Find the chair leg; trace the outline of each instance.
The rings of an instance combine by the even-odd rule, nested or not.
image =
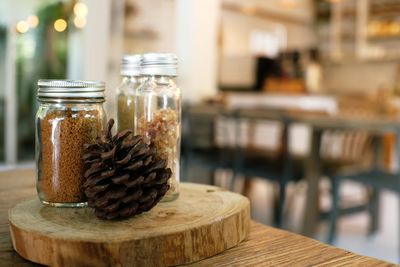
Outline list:
[[[181,181],[185,182],[189,180],[189,164],[188,166],[189,160],[187,155],[184,155],[181,160],[180,165],[181,163]]]
[[[398,255],[398,259],[400,259],[400,237],[399,235],[398,242],[398,253],[399,251]],[[400,200],[398,203],[398,208],[399,206],[398,211],[398,222],[400,222]],[[398,227],[398,232],[400,236],[400,230]],[[400,225],[399,223],[398,225]]]
[[[369,232],[367,233],[370,235],[374,234],[378,229],[379,227],[379,218],[380,198],[380,193],[379,189],[373,188],[372,188],[370,197],[368,205],[368,209],[370,218]]]
[[[251,194],[252,181],[251,178],[252,177],[244,176],[244,181],[243,185],[242,194],[243,195],[249,198]]]
[[[237,177],[236,176],[235,172],[234,170],[230,180],[230,184],[227,186],[229,186],[229,190],[233,192],[234,192],[235,186],[235,182]]]
[[[332,201],[330,214],[329,225],[327,243],[331,244],[334,242],[336,235],[337,220],[338,214],[339,198],[340,182],[338,177],[331,177],[331,192],[332,196],[331,197]]]
[[[182,181],[190,181],[191,177],[190,176],[190,171],[191,165],[195,165],[192,162],[193,154],[192,149],[190,145],[186,145],[186,149],[183,154],[182,152],[183,160],[181,163],[182,168],[182,172],[181,177],[183,177]]]
[[[209,177],[209,184],[212,185],[216,185],[216,171],[214,170],[210,170],[208,171]]]
[[[278,188],[276,188],[280,186],[278,184],[274,183],[273,186],[273,215],[272,222],[273,226],[278,227],[279,229],[280,225],[279,217],[280,211],[280,196]]]
[[[279,195],[275,217],[275,225],[280,228],[282,228],[284,219],[284,208],[286,197],[286,186],[289,181],[293,176],[292,169],[293,171],[293,163],[288,144],[289,142],[289,124],[285,121],[283,128],[281,139],[282,146],[281,148],[282,150],[283,168],[281,171],[282,174],[279,180]]]
[[[281,228],[282,228],[283,224],[283,217],[284,207],[286,196],[286,183],[282,178],[279,182],[279,191],[278,195],[275,200],[275,206],[274,223],[276,227]]]
[[[232,172],[233,172],[231,181],[230,190],[233,191],[234,191],[234,187],[236,179],[240,176],[238,175],[243,173],[243,153],[240,148],[236,148],[235,154],[234,156],[234,160]],[[245,179],[246,181],[246,178]]]

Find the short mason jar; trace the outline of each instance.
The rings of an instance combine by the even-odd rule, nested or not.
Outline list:
[[[37,97],[39,106],[36,116],[36,149],[37,191],[41,202],[46,205],[61,207],[83,207],[87,205],[87,200],[84,193],[83,186],[84,180],[83,149],[84,143],[92,143],[100,133],[106,120],[103,104],[105,100],[104,92],[105,88],[104,82],[64,80],[39,80]]]
[[[136,121],[135,134],[140,134],[146,136],[148,141],[154,143],[159,155],[167,161],[167,167],[171,169],[172,175],[169,181],[170,187],[162,201],[170,201],[179,197],[180,164],[181,120],[181,92],[174,82],[177,75],[177,69],[178,61],[176,56],[172,54],[156,53],[143,54],[142,60],[141,71],[144,80],[137,91],[137,102],[135,115]]]
[[[121,63],[121,82],[117,90],[117,121],[118,131],[129,129],[134,130],[135,126],[135,97],[137,88],[140,86],[142,80],[141,77],[140,65],[141,63],[141,55],[127,55],[122,58]]]

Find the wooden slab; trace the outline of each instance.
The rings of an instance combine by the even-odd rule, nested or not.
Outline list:
[[[192,262],[212,256],[236,245],[248,236],[250,223],[250,207],[248,199],[240,195],[212,186],[185,183],[181,183],[181,196],[176,201],[158,204],[155,208],[148,212],[124,221],[104,221],[96,218],[92,210],[88,208],[58,208],[42,206],[38,199],[22,202],[9,210],[10,230],[14,249],[23,257],[34,262],[54,266],[159,266],[183,264]]]

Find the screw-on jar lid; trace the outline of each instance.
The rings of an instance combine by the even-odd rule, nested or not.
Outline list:
[[[121,61],[121,67],[120,74],[126,76],[140,76],[141,74],[141,62],[142,56],[140,55],[124,55]]]
[[[143,55],[141,63],[142,75],[158,75],[173,76],[177,76],[178,59],[175,54],[167,53],[148,53]]]
[[[38,81],[38,90],[37,97],[39,101],[49,101],[68,100],[79,99],[83,102],[105,102],[105,92],[104,94],[105,87],[105,83],[103,82],[92,81],[78,80],[58,80],[42,79]]]

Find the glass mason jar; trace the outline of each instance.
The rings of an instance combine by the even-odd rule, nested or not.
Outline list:
[[[140,71],[141,55],[127,55],[122,58],[121,65],[121,72],[122,80],[120,85],[117,90],[117,119],[118,131],[129,129],[134,130],[135,122],[135,101],[136,89],[140,86],[141,82],[141,73]]]
[[[92,143],[100,133],[106,120],[103,106],[104,100],[104,83],[91,81],[53,80],[39,80],[37,98],[40,104],[36,116],[36,149],[37,191],[41,202],[46,205],[61,207],[85,207],[87,203],[83,188],[84,178],[84,167],[82,159],[83,153],[83,144]]]
[[[172,54],[149,53],[142,56],[141,72],[144,80],[137,91],[137,102],[135,115],[137,123],[136,122],[135,134],[145,135],[149,141],[153,142],[160,156],[167,161],[167,167],[171,168],[172,175],[169,181],[170,189],[166,194],[162,201],[170,201],[176,199],[179,195],[180,165],[181,120],[181,93],[174,80],[177,75],[177,57]]]

